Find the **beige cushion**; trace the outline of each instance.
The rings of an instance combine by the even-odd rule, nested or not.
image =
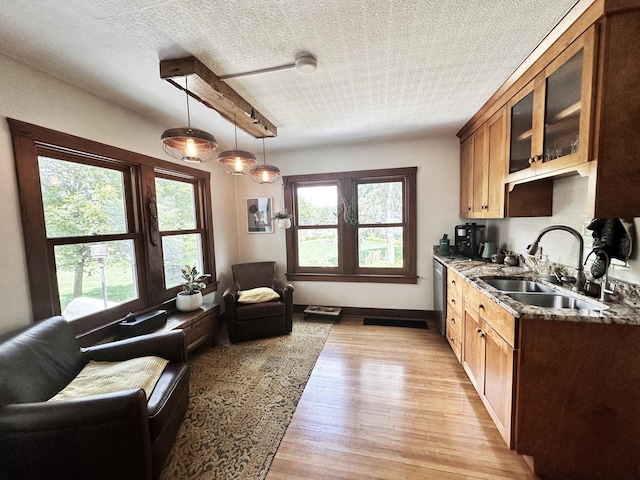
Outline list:
[[[260,287],[248,290],[239,291],[238,303],[261,303],[280,298],[279,294],[272,289],[267,287]]]
[[[155,356],[146,356],[119,362],[102,362],[90,361],[74,379],[61,391],[48,401],[57,401],[103,394],[132,389],[143,388],[148,398],[153,390],[165,367],[169,362],[165,359]]]

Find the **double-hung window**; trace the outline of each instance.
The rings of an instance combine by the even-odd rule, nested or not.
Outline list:
[[[286,206],[294,217],[293,227],[287,231],[287,277],[293,280],[383,282],[404,283],[416,283],[416,167],[284,177]]]
[[[172,299],[181,289],[181,267],[195,265],[200,272],[212,274],[208,292],[216,288],[210,200],[209,173],[9,119],[13,139],[34,321],[58,314],[70,321],[78,335],[99,331],[128,313],[156,307]]]

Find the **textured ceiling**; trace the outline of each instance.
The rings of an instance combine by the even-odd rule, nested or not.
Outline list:
[[[159,60],[195,55],[219,76],[291,63],[298,52],[307,51],[318,57],[318,71],[306,77],[291,69],[228,80],[229,84],[278,127],[278,138],[269,141],[269,148],[275,150],[390,136],[413,137],[445,132],[454,134],[486,101],[574,4],[575,0],[180,0],[0,0],[0,52],[74,85],[153,118],[169,127],[184,125],[186,115],[183,94],[159,78]],[[192,126],[212,132],[222,145],[233,143],[233,128],[215,112],[198,105],[192,107]],[[239,142],[259,142],[243,134]]]

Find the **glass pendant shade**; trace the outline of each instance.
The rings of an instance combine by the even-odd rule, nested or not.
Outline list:
[[[204,131],[187,127],[188,128],[175,128],[164,131],[161,137],[164,151],[170,156],[177,158],[189,163],[199,163],[212,160],[215,156],[218,146],[217,142],[214,136]]]
[[[218,144],[214,136],[204,131],[191,128],[190,117],[188,83],[188,77],[185,77],[185,88],[188,126],[186,127],[169,129],[164,131],[161,136],[164,152],[171,156],[189,163],[201,163],[214,159]]]
[[[237,149],[237,129],[236,116],[234,113],[234,123],[235,145],[236,149],[223,151],[218,154],[217,161],[221,168],[227,173],[233,175],[244,175],[250,171],[257,163],[256,156],[249,152]]]
[[[251,169],[250,174],[253,181],[260,184],[271,184],[279,180],[281,176],[280,171],[278,167],[272,165],[266,164],[265,138],[263,136],[263,164],[255,167]]]
[[[257,183],[264,184],[270,184],[274,183],[280,179],[281,175],[279,168],[272,165],[265,164],[254,167],[251,171],[250,174],[253,181]]]
[[[252,153],[241,150],[228,150],[218,153],[217,161],[223,170],[232,175],[243,175],[249,172],[253,166],[257,165],[257,159]]]

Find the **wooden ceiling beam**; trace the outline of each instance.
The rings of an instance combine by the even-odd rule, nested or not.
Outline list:
[[[277,136],[277,127],[272,123],[248,102],[194,56],[177,59],[160,61],[160,77],[184,92],[186,88],[175,80],[179,77],[188,77],[188,94],[208,107],[215,110],[232,124],[235,116],[237,126],[255,138],[272,137]]]

